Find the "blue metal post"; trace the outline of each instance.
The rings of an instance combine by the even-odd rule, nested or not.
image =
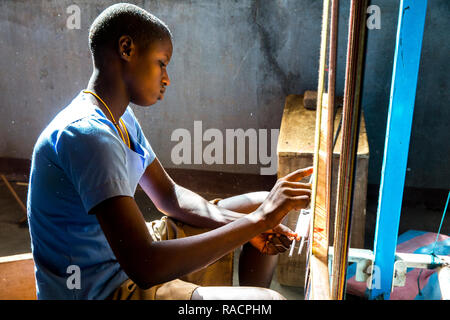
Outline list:
[[[374,247],[375,260],[372,276],[372,288],[369,295],[369,299],[389,299],[392,285],[395,257],[404,185],[415,99],[425,18],[426,14],[427,0],[402,0],[400,4],[394,61],[384,153],[378,205]]]

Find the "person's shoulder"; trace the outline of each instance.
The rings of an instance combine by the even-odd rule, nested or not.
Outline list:
[[[113,144],[116,139],[112,123],[100,115],[99,112],[92,103],[87,100],[84,95],[79,95],[55,117],[48,127],[49,132],[47,136],[51,136],[52,143],[55,147],[63,142],[72,143],[79,145],[104,145]]]
[[[117,140],[113,130],[109,125],[108,120],[100,117],[92,116],[86,116],[66,124],[64,127],[59,128],[58,133],[58,137],[59,139],[63,136],[74,141],[81,141],[105,144],[109,144],[116,140]]]
[[[42,133],[51,134],[58,131],[63,130],[65,127],[86,117],[90,117],[95,116],[93,111],[93,109],[80,93],[68,104],[66,105],[60,110],[57,113],[44,129]]]
[[[78,162],[89,161],[95,158],[97,163],[100,163],[101,158],[110,160],[111,159],[126,158],[126,153],[125,146],[108,127],[101,119],[89,117],[84,117],[67,125],[58,132],[52,147],[56,156],[63,161],[77,159]]]
[[[101,139],[101,137],[114,137],[114,128],[112,128],[112,124],[99,113],[100,111],[81,93],[77,96],[65,107],[57,114],[49,124],[44,131],[47,130],[47,136],[52,135],[57,139],[63,134],[69,134],[75,137],[82,137],[94,139]]]

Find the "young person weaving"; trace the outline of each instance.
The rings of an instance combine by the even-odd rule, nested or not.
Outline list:
[[[310,185],[298,181],[312,173],[312,168],[298,170],[278,180],[271,192],[256,192],[210,202],[193,192],[175,183],[160,164],[129,105],[150,106],[162,99],[170,80],[166,69],[172,55],[172,35],[165,23],[146,11],[131,4],[117,4],[108,8],[97,17],[90,28],[89,42],[93,63],[93,72],[87,87],[51,121],[38,138],[33,153],[27,206],[33,256],[35,261],[37,294],[39,299],[285,299],[279,293],[269,289],[277,254],[286,250],[296,235],[280,222],[290,210],[307,207],[310,197]],[[166,215],[163,219],[147,224],[133,197],[138,183],[160,211]],[[232,251],[243,244],[239,265],[239,287],[232,287]],[[80,281],[78,286],[69,286],[71,270],[79,270]]]

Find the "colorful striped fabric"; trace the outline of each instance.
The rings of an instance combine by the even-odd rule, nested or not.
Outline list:
[[[390,296],[390,300],[441,300],[442,298],[438,282],[437,274],[436,270],[430,269],[426,269],[408,268],[406,278],[406,283],[404,287],[395,287]],[[396,251],[400,253],[407,253],[430,254],[434,246],[437,234],[423,231],[410,230],[399,236]],[[368,292],[365,282],[359,282],[355,281],[356,264],[354,263],[348,266],[347,275],[347,293],[358,296],[368,297]],[[439,235],[434,252],[437,255],[450,255],[450,237],[447,235]]]

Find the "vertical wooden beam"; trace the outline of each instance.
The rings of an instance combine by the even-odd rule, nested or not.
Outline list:
[[[321,148],[323,150],[324,144],[323,125],[328,123],[322,118],[327,115],[323,113],[323,99],[327,43],[329,4],[329,0],[324,0],[321,42],[321,46],[319,68],[319,76],[317,102],[316,115],[315,138],[315,149],[313,163],[314,168],[313,179],[313,186],[311,203],[312,215],[312,225],[315,227],[311,229],[313,233],[311,250],[313,255],[317,256],[320,260],[327,259],[328,253],[328,236],[326,226],[326,213],[324,200],[325,190],[325,167],[324,154],[320,154]]]
[[[402,0],[400,4],[391,88],[382,172],[379,195],[374,247],[375,258],[372,276],[373,281],[369,299],[389,299],[391,290],[394,268],[394,264],[402,202],[404,184],[407,162],[416,90],[427,4],[427,0]],[[381,287],[376,287],[377,283]]]
[[[350,239],[350,228],[352,205],[356,156],[358,141],[358,135],[360,120],[360,96],[362,77],[364,51],[365,23],[365,16],[367,4],[367,0],[352,0],[350,6],[350,13],[348,35],[347,60],[346,65],[342,130],[342,141],[339,167],[336,210],[335,221],[334,244],[335,252],[333,257],[332,272],[332,282],[331,291],[332,299],[342,300],[344,298],[346,270],[347,266],[348,251]]]
[[[334,132],[335,97],[336,71],[337,40],[338,36],[339,1],[339,0],[332,0],[331,3],[330,39],[328,77],[328,88],[327,119],[326,154],[326,210],[330,216],[332,206],[331,202],[332,186],[332,166],[333,160],[334,138],[333,134]],[[329,230],[329,218],[328,223],[327,230]]]
[[[328,114],[325,110],[323,102],[325,70],[328,37],[329,11],[329,6],[330,0],[323,0],[322,28],[319,67],[318,89],[316,115],[315,138],[315,149],[313,163],[314,168],[311,204],[312,219],[311,220],[311,230],[308,265],[311,276],[310,282],[306,285],[308,293],[310,284],[311,295],[307,294],[308,298],[324,300],[329,299],[328,243],[328,236],[329,214],[326,207],[327,177],[327,140],[327,127],[329,123],[327,119]]]

